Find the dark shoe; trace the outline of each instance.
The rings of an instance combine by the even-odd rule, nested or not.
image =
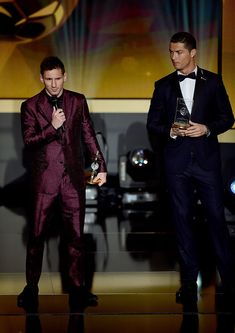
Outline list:
[[[22,292],[18,295],[17,300],[17,306],[20,307],[24,308],[27,312],[37,312],[38,308],[38,291],[39,291],[37,286],[32,286],[26,285],[26,286]]]
[[[197,294],[198,292],[196,283],[184,283],[176,293],[176,303],[185,304],[190,304],[197,303],[198,298]]]
[[[191,313],[196,313],[198,312],[197,303],[198,298],[197,295],[198,290],[197,289],[197,284],[192,282],[188,283],[186,283],[182,285],[180,289],[177,291],[176,296],[176,302],[182,304],[183,306],[183,312],[186,313],[186,312]]]
[[[98,296],[88,291],[86,292],[85,292],[84,296],[87,306],[97,306],[98,304]]]
[[[69,294],[69,302],[70,312],[83,312],[87,306],[97,306],[98,304],[98,297],[90,292],[83,288],[73,288]]]

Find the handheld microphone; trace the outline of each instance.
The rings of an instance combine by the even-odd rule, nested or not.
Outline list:
[[[52,106],[56,108],[57,111],[58,107],[58,98],[56,96],[52,96],[50,100],[51,100],[51,102]]]
[[[57,96],[52,96],[51,99],[51,103],[54,108],[55,106],[56,111],[59,107],[58,106],[58,100]],[[65,126],[64,123],[61,127],[62,130],[65,131]]]

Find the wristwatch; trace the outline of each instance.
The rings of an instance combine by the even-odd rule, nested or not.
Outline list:
[[[208,137],[209,137],[211,133],[209,128],[206,126],[206,131],[205,135]]]

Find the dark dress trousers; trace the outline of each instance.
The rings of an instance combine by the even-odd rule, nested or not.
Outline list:
[[[63,223],[63,229],[62,236],[67,245],[68,259],[68,274],[72,286],[82,286],[84,277],[84,269],[82,243],[82,239],[85,209],[85,191],[84,162],[84,149],[92,160],[95,156],[98,149],[99,153],[99,172],[106,172],[106,165],[95,135],[92,125],[86,100],[84,95],[64,89],[61,107],[64,111],[66,119],[64,126],[57,130],[51,125],[52,112],[53,108],[49,101],[45,90],[22,103],[21,112],[22,133],[26,152],[26,162],[29,174],[30,184],[30,221],[31,225],[27,248],[26,267],[26,276],[27,284],[37,285],[41,274],[44,245],[49,221],[55,207],[55,201],[58,201]]]
[[[177,97],[183,97],[177,77],[176,71],[154,83],[155,87],[151,101],[147,122],[147,129],[150,135],[154,136],[163,142],[163,153],[164,167],[173,215],[180,258],[182,282],[192,281],[196,282],[199,270],[197,245],[193,229],[192,211],[193,195],[195,187],[205,211],[205,215],[209,232],[216,257],[218,270],[222,281],[225,286],[229,286],[234,278],[229,235],[224,217],[223,192],[220,151],[217,136],[231,128],[234,122],[234,117],[226,91],[220,76],[214,73],[198,68],[191,115],[191,120],[196,123],[205,124],[210,131],[210,136],[190,137],[178,137],[174,139],[170,137],[170,130],[174,120]]]

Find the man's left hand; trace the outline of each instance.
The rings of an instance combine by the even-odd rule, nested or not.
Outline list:
[[[101,172],[97,174],[97,175],[93,180],[93,182],[98,184],[98,186],[102,186],[105,182],[106,184],[107,178],[107,173],[105,172]]]
[[[197,123],[191,121],[189,122],[190,126],[184,132],[185,136],[192,137],[198,137],[203,136],[207,134],[207,127],[206,125]]]

